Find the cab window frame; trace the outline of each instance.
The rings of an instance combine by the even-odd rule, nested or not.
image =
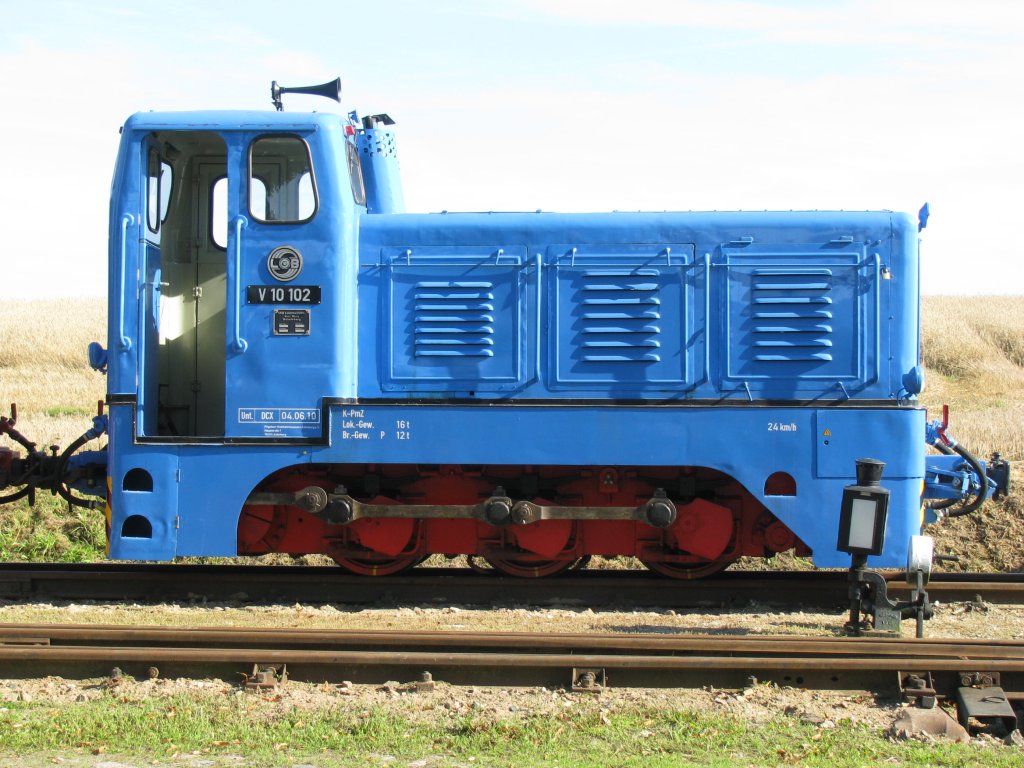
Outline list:
[[[273,225],[301,225],[311,222],[319,213],[319,194],[312,152],[308,141],[300,134],[289,132],[275,132],[256,135],[249,143],[247,152],[246,209],[252,219],[260,224]],[[312,208],[305,218],[268,218],[267,214],[274,195],[266,179],[254,170],[254,153],[259,142],[266,139],[286,139],[299,142],[304,149],[306,161],[306,170],[296,175],[293,180],[296,185],[296,195],[298,195],[303,176],[308,174],[310,192],[312,196]],[[258,215],[253,209],[252,185],[255,178],[264,186],[264,211]],[[301,197],[297,197],[297,213],[301,213]]]

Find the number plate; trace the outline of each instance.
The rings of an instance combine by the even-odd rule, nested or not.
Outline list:
[[[321,304],[321,286],[297,286],[249,285],[247,289],[247,304],[290,304],[294,305]]]

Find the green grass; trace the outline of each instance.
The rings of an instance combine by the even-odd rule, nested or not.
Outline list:
[[[24,500],[13,505],[0,506],[0,561],[13,562],[84,562],[100,560],[105,557],[106,540],[104,519],[101,511],[76,508],[69,511],[65,501],[46,492],[41,492],[34,507],[29,507]]]
[[[90,410],[86,408],[71,406],[60,406],[56,407],[49,407],[44,410],[45,415],[50,418],[55,418],[65,416],[71,416],[90,417],[95,415],[95,409]]]
[[[119,698],[115,689],[103,698],[55,708],[50,704],[17,702],[0,706],[0,757],[17,754],[19,761],[71,752],[164,759],[179,755],[200,755],[218,765],[220,758],[242,753],[257,765],[283,765],[306,760],[319,765],[371,766],[430,758],[430,765],[524,766],[556,765],[562,768],[616,766],[656,768],[663,766],[789,765],[843,767],[882,764],[908,766],[1019,766],[1018,750],[938,743],[894,742],[861,726],[841,722],[835,729],[823,730],[783,717],[755,726],[735,718],[680,710],[635,709],[612,712],[603,710],[598,701],[582,700],[563,713],[504,720],[477,714],[452,717],[426,697],[413,717],[339,698],[338,705],[317,710],[279,709],[273,696],[192,694],[135,701]]]

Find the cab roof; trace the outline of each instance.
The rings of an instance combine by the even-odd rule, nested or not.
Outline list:
[[[166,130],[216,130],[220,131],[241,130],[299,130],[322,129],[342,125],[347,120],[342,116],[334,113],[257,111],[253,110],[216,110],[211,111],[153,112],[139,112],[130,116],[124,125],[124,130],[141,131]]]

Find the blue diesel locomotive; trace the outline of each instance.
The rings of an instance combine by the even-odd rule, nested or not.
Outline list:
[[[976,506],[995,488],[976,461],[926,454],[926,440],[943,445],[944,433],[920,409],[918,218],[890,212],[405,213],[390,117],[278,112],[136,113],[122,128],[110,203],[108,341],[90,348],[91,365],[107,373],[107,416],[60,455],[39,452],[4,418],[1,429],[26,447],[26,455],[0,451],[0,487],[18,488],[5,501],[49,486],[77,504],[87,492],[105,499],[111,558],[141,560],[270,553],[323,553],[356,574],[394,574],[434,554],[480,557],[502,573],[536,577],[572,568],[591,555],[636,557],[656,571],[683,579],[714,573],[741,556],[765,556],[792,549],[829,568],[849,563],[836,544],[840,499],[860,456],[882,460],[891,497],[885,552],[870,562],[883,568],[905,564],[910,536],[921,533],[927,496]],[[109,431],[106,450],[77,453],[84,442]]]

